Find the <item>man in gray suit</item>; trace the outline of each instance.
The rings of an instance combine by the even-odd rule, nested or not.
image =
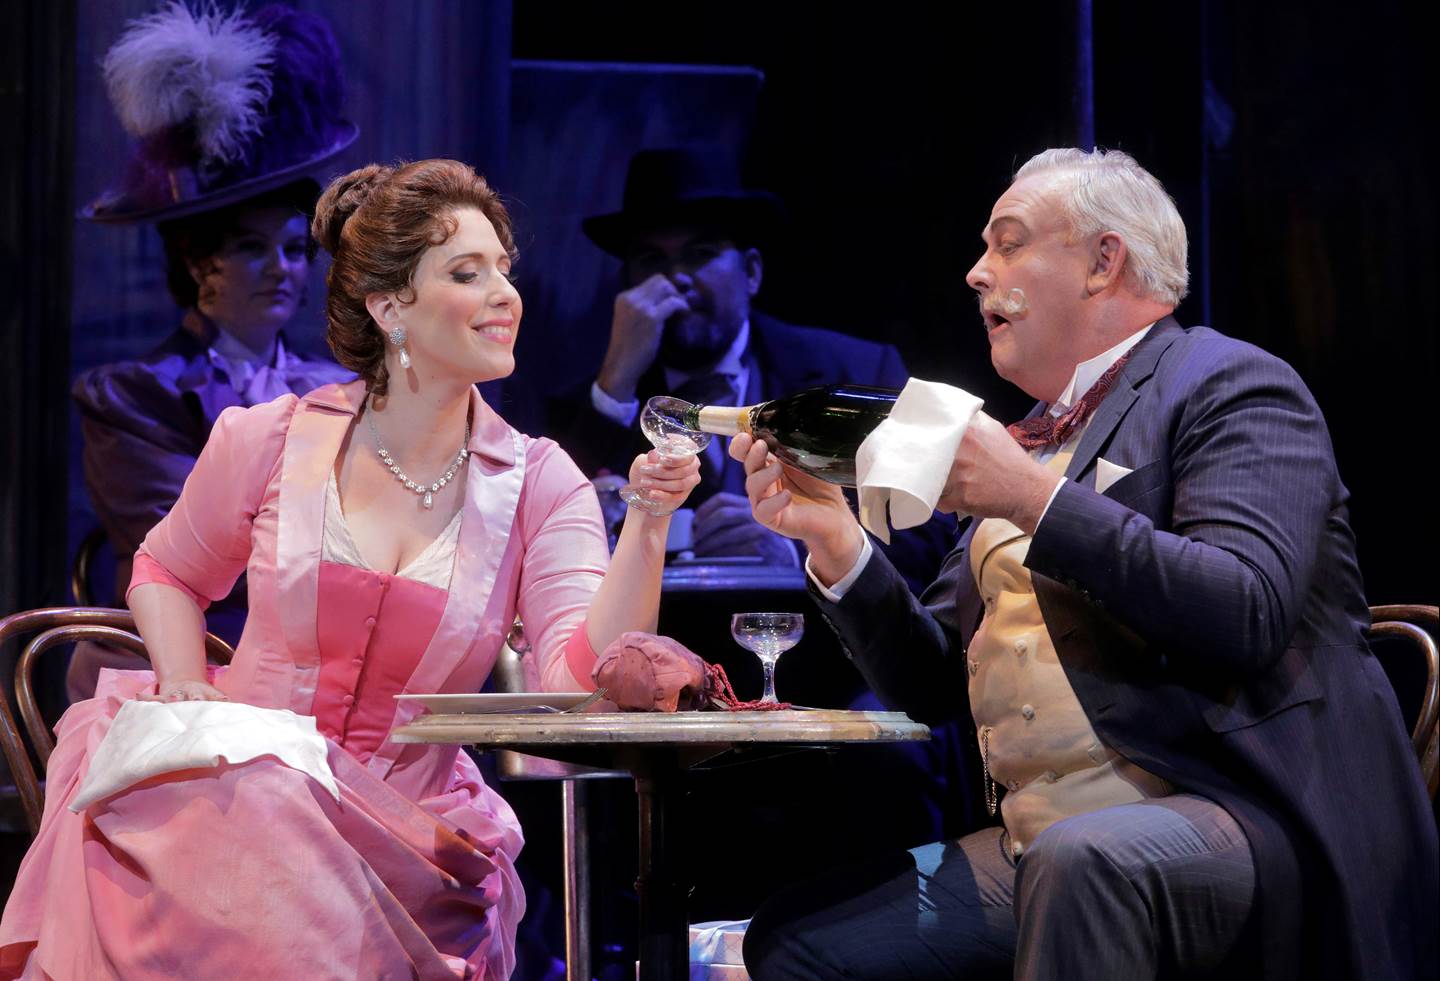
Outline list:
[[[880,697],[924,720],[960,718],[973,724],[986,770],[986,799],[1002,825],[846,870],[774,897],[757,915],[746,938],[746,962],[755,978],[1262,976],[1411,978],[1434,964],[1437,875],[1436,827],[1389,683],[1366,646],[1368,615],[1347,517],[1347,503],[1320,410],[1292,369],[1256,348],[1202,327],[1183,329],[1170,315],[1187,288],[1185,227],[1161,185],[1126,154],[1054,149],[1029,160],[996,204],[982,235],[986,250],[966,278],[978,295],[996,372],[1040,401],[1030,418],[1008,429],[979,413],[957,451],[938,507],[977,518],[922,601],[912,596],[830,488],[785,469],[743,436],[730,449],[747,467],[747,495],[761,524],[806,542],[812,587],[821,610]]]

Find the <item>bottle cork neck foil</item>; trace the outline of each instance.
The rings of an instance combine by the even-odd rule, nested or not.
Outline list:
[[[703,406],[698,411],[699,428],[704,432],[729,437],[742,432],[750,433],[750,419],[752,406],[737,407],[733,406]]]

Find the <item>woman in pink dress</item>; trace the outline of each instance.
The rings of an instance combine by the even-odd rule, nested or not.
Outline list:
[[[612,559],[591,485],[555,443],[516,433],[479,398],[473,384],[510,374],[522,303],[509,278],[514,249],[508,214],[482,178],[455,161],[431,160],[395,167],[369,166],[334,181],[317,206],[313,234],[333,255],[328,297],[329,339],[337,358],[362,379],[222,414],[173,511],[150,532],[139,551],[128,598],[155,672],[103,672],[96,698],[73,705],[57,726],[43,825],[21,868],[0,928],[0,978],[108,979],[361,978],[507,978],[513,966],[514,932],[525,905],[512,862],[523,841],[513,814],[457,748],[394,743],[388,734],[420,711],[394,694],[478,691],[515,617],[521,616],[545,690],[588,690],[595,653],[624,631],[655,628],[667,520],[631,509]],[[118,710],[130,698],[164,701],[227,700],[314,717],[337,793],[273,756],[155,775],[75,812],[69,806]],[[231,667],[206,673],[201,642],[206,604],[225,596],[240,572],[247,572],[251,613]],[[678,504],[698,480],[696,462],[669,463],[639,456],[630,477]]]

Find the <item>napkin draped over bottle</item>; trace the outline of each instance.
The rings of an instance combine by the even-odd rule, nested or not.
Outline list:
[[[184,770],[217,767],[222,759],[234,766],[268,755],[316,780],[338,802],[339,789],[327,760],[327,743],[315,726],[315,719],[286,710],[267,709],[236,702],[212,701],[155,702],[132,700],[122,705],[92,758],[85,779],[69,807],[76,812],[153,777]]]
[[[890,527],[900,530],[918,526],[929,520],[944,489],[958,447],[971,420],[984,401],[956,387],[913,378],[908,381],[889,414],[862,442],[855,456],[860,520],[864,527],[887,545],[890,540]]]

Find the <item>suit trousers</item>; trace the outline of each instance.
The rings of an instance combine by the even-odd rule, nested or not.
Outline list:
[[[1256,889],[1253,861],[1243,831],[1225,809],[1203,797],[1178,794],[1097,811],[1060,821],[1041,834],[1017,862],[1011,857],[1008,836],[998,827],[837,870],[776,895],[758,910],[744,939],[745,963],[755,981],[844,978],[895,981],[902,979],[1138,979],[1243,974],[1254,953],[1247,928]]]

